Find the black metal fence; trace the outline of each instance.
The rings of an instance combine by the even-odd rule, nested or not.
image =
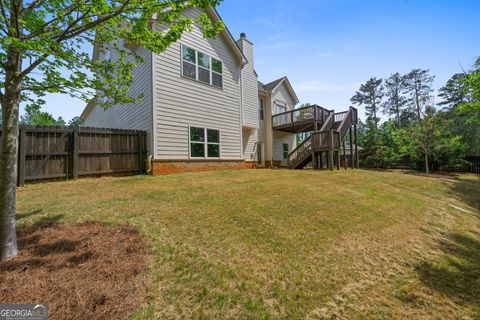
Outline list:
[[[480,174],[480,156],[468,156],[462,161],[455,165],[447,163],[443,163],[438,161],[430,163],[429,165],[431,171],[439,171],[456,172],[473,173]],[[417,171],[425,170],[425,166],[423,162],[418,161],[414,161],[407,157],[405,157],[386,167],[389,169],[396,169],[419,170]],[[364,161],[360,161],[361,167],[366,167]]]

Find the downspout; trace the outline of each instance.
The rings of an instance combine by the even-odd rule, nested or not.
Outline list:
[[[243,147],[243,80],[242,71],[243,67],[241,63],[240,65],[239,70],[239,79],[240,85],[239,83],[239,88],[240,114],[240,146],[241,160],[245,161],[245,157]]]
[[[273,127],[272,118],[273,114],[272,112],[273,108],[273,103],[272,94],[269,92],[267,92],[267,96],[269,101],[268,106],[269,106],[269,110],[267,110],[268,114],[268,128],[266,128],[266,132],[267,136],[266,143],[269,145],[264,149],[268,150],[268,156],[269,157],[265,156],[265,161],[269,161],[271,169],[273,166]]]
[[[151,154],[148,156],[149,170],[148,174],[153,174],[153,161],[157,153],[156,138],[156,107],[155,100],[156,96],[155,75],[155,54],[151,50],[151,96],[152,118],[152,129],[150,141],[151,141],[151,151],[150,149]],[[153,20],[152,29],[155,30],[156,28],[156,20],[157,14],[155,14]]]

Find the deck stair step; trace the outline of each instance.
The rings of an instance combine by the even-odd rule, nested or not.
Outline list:
[[[322,155],[322,152],[339,151],[346,138],[347,134],[354,124],[356,126],[358,119],[358,114],[357,109],[351,107],[348,111],[337,113],[332,112],[327,115],[329,116],[324,119],[318,132],[313,132],[287,156],[288,167],[292,169],[301,169],[308,165],[312,160],[317,159],[318,154]],[[331,163],[329,167],[333,168]]]

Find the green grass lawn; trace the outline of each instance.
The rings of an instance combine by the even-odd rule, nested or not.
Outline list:
[[[479,176],[429,177],[400,173],[365,171],[334,171],[244,170],[151,177],[107,178],[29,185],[18,191],[18,224],[20,228],[47,221],[65,223],[94,220],[112,224],[127,222],[137,227],[149,242],[151,261],[147,272],[150,280],[148,302],[133,316],[139,319],[191,318],[220,319],[323,319],[327,318],[418,319],[480,319],[480,181]]]

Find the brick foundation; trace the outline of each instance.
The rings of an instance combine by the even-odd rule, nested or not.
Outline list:
[[[217,170],[229,170],[252,169],[257,167],[256,162],[238,161],[224,161],[220,160],[212,161],[173,161],[157,160],[153,160],[153,168],[152,173],[154,176],[179,173],[190,172],[212,171]]]

